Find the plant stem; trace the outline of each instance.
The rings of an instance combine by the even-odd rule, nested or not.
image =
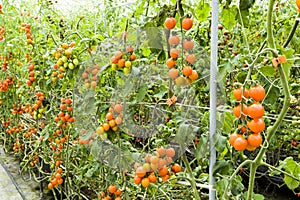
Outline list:
[[[275,1],[276,0],[269,0],[269,5],[267,13],[267,41],[270,48],[274,48],[275,50],[276,46],[274,39],[272,27],[272,21],[273,9]]]
[[[291,30],[287,39],[283,46],[285,48],[287,47],[293,37],[295,32],[296,32],[297,27],[299,23],[299,19],[298,18],[300,17],[300,13],[298,13],[296,17],[295,22],[292,29]]]
[[[278,117],[273,126],[268,128],[265,141],[263,146],[267,146],[265,144],[269,142],[271,138],[275,135],[276,131],[280,125],[288,110],[290,102],[290,92],[288,83],[286,75],[281,65],[278,66],[278,71],[283,88],[284,95],[284,99],[283,108],[282,108]],[[266,152],[267,148],[261,148],[258,154],[251,165],[250,170],[249,184],[248,188],[248,192],[246,200],[251,200],[253,195],[254,182],[255,178],[255,174],[258,167],[263,164],[262,160]],[[275,0],[270,0],[269,3],[267,18],[267,39],[269,47],[276,50],[276,47],[273,35],[272,26],[272,17]],[[272,51],[273,55],[273,57],[278,57],[277,53]]]
[[[271,165],[267,163],[263,162],[261,162],[261,165],[263,165],[275,171],[277,171],[284,174],[284,175],[289,176],[289,177],[294,179],[295,180],[300,182],[300,179],[296,177],[291,174],[286,172]]]
[[[192,189],[193,189],[195,199],[198,200],[200,200],[201,199],[197,190],[197,189],[194,176],[193,177],[193,172],[187,158],[185,152],[182,157],[182,159],[186,167],[188,173],[190,177]]]
[[[252,165],[252,160],[246,160],[242,162],[236,169],[229,179],[229,183],[227,185],[223,194],[222,199],[226,199],[226,197],[227,191],[229,187],[232,180],[243,166],[250,164]]]

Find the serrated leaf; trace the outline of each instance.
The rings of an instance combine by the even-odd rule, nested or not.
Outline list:
[[[296,177],[299,177],[300,171],[300,165],[294,161],[292,157],[287,157],[283,162],[283,167],[285,170],[287,172]],[[298,187],[299,187],[300,182],[296,180],[289,176],[285,175],[284,176],[284,181],[287,186],[292,190]]]

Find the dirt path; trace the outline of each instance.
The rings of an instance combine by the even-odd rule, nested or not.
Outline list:
[[[24,177],[22,178],[19,173],[19,163],[17,159],[15,157],[5,154],[1,146],[0,147],[0,183],[0,200],[38,200],[42,198],[40,198],[39,189],[39,184],[34,181],[29,179],[29,177]],[[10,171],[9,172],[8,174],[6,170]]]

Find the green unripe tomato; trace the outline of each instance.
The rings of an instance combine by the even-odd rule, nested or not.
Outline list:
[[[63,55],[62,60],[65,64],[68,60],[69,59],[65,56],[64,57]]]
[[[100,135],[101,140],[103,140],[103,141],[107,139],[107,133],[106,132]]]
[[[73,63],[70,62],[68,65],[68,66],[71,70],[75,68],[75,65],[74,67]]]
[[[124,68],[123,71],[125,75],[128,75],[130,72],[130,68]]]
[[[116,71],[117,69],[117,65],[116,64],[112,64],[111,67],[112,71]]]
[[[78,59],[73,59],[73,63],[76,67],[79,63]]]

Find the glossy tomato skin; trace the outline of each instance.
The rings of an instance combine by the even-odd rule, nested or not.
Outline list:
[[[184,18],[182,21],[182,27],[184,30],[188,30],[192,28],[193,24],[193,20],[187,17],[188,18]]]
[[[264,113],[264,110],[265,112],[263,105],[258,102],[256,102],[254,103],[247,108],[247,113],[251,118],[255,119],[263,117]]]
[[[263,118],[259,118],[257,119],[252,119],[252,120],[247,122],[247,125],[250,130],[254,133],[259,133],[263,131],[264,131],[265,127],[265,124],[263,120],[261,119]]]
[[[247,139],[248,140],[248,144],[254,147],[259,147],[262,143],[262,137],[260,133],[252,133],[254,134],[250,134]]]
[[[235,106],[233,109],[233,114],[238,118],[242,117],[241,116],[241,109],[244,117],[246,115],[248,114],[248,108],[244,103],[243,105],[243,109],[240,103],[239,105]]]
[[[242,87],[238,87],[240,88],[236,88],[233,92],[233,96],[234,94],[235,99],[239,101],[242,100],[242,92],[243,88]],[[244,91],[244,97],[247,98],[248,98],[249,94],[249,92],[246,88]]]
[[[251,86],[249,90],[249,94],[250,98],[254,99],[256,101],[262,101],[264,99],[265,95],[265,90],[261,85],[257,85],[255,86]]]
[[[246,149],[248,144],[247,139],[246,139],[243,137],[238,137],[234,142],[233,147],[236,149],[234,150],[241,151],[242,151]]]
[[[176,25],[176,19],[172,17],[170,17],[166,19],[165,24],[166,28],[171,29],[173,29]]]

